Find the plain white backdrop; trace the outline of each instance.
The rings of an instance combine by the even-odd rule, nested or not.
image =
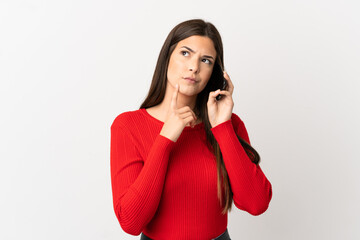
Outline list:
[[[245,123],[253,146],[261,155],[261,166],[273,186],[273,198],[268,211],[256,218],[234,207],[229,216],[229,231],[232,239],[360,239],[360,176],[359,172],[360,138],[359,88],[360,72],[360,5],[358,1],[342,0],[333,1],[317,0],[289,1],[282,0],[224,1],[164,1],[67,0],[61,1],[27,0],[2,0],[0,4],[0,128],[1,132],[0,169],[0,239],[55,239],[91,239],[95,240],[140,239],[123,232],[113,212],[110,176],[110,126],[115,117],[122,112],[138,109],[147,93],[160,49],[169,31],[178,23],[193,18],[200,18],[212,22],[218,29],[223,39],[225,55],[225,67],[234,83],[234,110]]]

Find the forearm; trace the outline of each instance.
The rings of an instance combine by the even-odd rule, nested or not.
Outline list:
[[[126,146],[126,144],[120,149],[115,148],[120,145],[114,141],[112,159],[112,177],[114,204],[114,209],[117,217],[124,231],[134,235],[138,235],[155,214],[160,200],[165,179],[170,152],[174,143],[170,140],[162,136],[158,135],[153,144],[148,154],[146,159],[137,159],[129,153],[131,146]],[[125,164],[117,166],[116,162],[125,162]],[[121,149],[122,154],[114,154]],[[131,161],[127,160],[131,157]],[[123,159],[116,159],[121,157]]]
[[[250,213],[256,215],[263,213],[267,208],[271,199],[272,193],[271,185],[259,166],[255,164],[250,160],[238,139],[234,130],[231,120],[229,120],[211,129],[220,147],[226,169],[228,173],[233,194],[234,203],[237,207]]]

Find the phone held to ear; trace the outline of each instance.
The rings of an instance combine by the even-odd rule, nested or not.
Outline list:
[[[223,85],[221,89],[221,90],[225,90],[227,85],[227,81],[224,77],[223,79]],[[218,101],[222,98],[222,96],[220,93],[216,98],[217,102]]]
[[[218,64],[216,64],[217,68],[216,70],[218,73],[218,78],[222,79],[222,84],[220,88],[221,90],[225,90],[227,89],[227,85],[228,85],[227,81],[223,75],[224,75],[223,71],[220,65]],[[222,98],[222,96],[220,93],[216,98],[217,102],[218,101]]]

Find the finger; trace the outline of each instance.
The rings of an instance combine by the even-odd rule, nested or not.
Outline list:
[[[180,115],[179,110],[177,111],[179,115],[180,118],[183,119],[187,119],[188,117],[192,117],[193,120],[190,122],[190,126],[194,126],[196,123],[197,118],[194,112],[188,107],[183,107],[182,110],[186,109],[185,110],[187,111],[181,113]],[[185,123],[188,124],[188,122]]]
[[[216,97],[218,94],[218,92],[219,90],[215,91],[213,91],[209,93],[208,102],[207,100],[207,105],[208,107],[212,105],[217,102]]]
[[[234,86],[229,76],[225,70],[223,73],[224,74],[224,78],[228,81],[228,89],[227,89],[232,95],[234,88]]]
[[[196,115],[190,107],[186,106],[184,107],[183,107],[179,109],[177,109],[177,113],[181,114],[187,112],[191,112],[193,115],[195,119],[197,119]]]
[[[211,92],[210,91],[209,100],[214,102],[221,101],[219,100],[216,99],[218,95],[227,96],[231,97],[231,93],[230,92],[226,90],[222,90],[218,89],[218,90]]]
[[[230,92],[225,90],[222,90],[218,93],[222,95],[230,96],[232,94]]]
[[[192,111],[190,107],[188,106],[183,106],[185,107],[178,108],[177,111],[178,113],[182,113],[190,111]]]
[[[219,99],[219,100],[215,98],[217,101],[221,101],[221,100],[230,98],[231,99],[232,97],[230,92],[226,90],[221,90],[220,92],[219,90],[219,95],[221,95],[221,99]]]
[[[181,119],[185,119],[190,116],[193,116],[194,117],[193,113],[189,112],[184,112],[186,113],[183,113],[179,115]]]
[[[174,112],[177,108],[177,101],[178,91],[179,87],[178,84],[176,84],[174,93],[173,93],[170,105],[170,107]]]
[[[195,120],[192,115],[187,117],[184,119],[184,120],[187,126],[187,123],[188,125],[189,123],[192,128],[195,124]]]
[[[221,91],[219,88],[218,90],[210,92],[209,98],[212,98],[214,101],[218,95],[219,95]]]

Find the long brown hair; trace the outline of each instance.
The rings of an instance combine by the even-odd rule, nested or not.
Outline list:
[[[219,145],[216,140],[211,131],[211,125],[208,118],[207,104],[209,93],[222,87],[222,69],[224,69],[223,60],[223,47],[221,37],[214,25],[201,19],[193,19],[181,23],[173,28],[167,37],[163,45],[158,58],[152,81],[147,97],[141,105],[140,108],[147,108],[155,106],[159,104],[163,101],[165,95],[167,82],[167,74],[169,59],[178,42],[193,35],[204,36],[208,37],[213,41],[215,48],[217,54],[215,64],[219,64],[220,68],[214,68],[208,83],[202,92],[198,94],[196,101],[195,109],[198,114],[198,117],[203,121],[210,150],[213,152],[216,157],[217,169],[217,179],[218,198],[223,209],[222,213],[224,214],[231,209],[233,198],[229,179],[222,156]],[[256,164],[260,163],[260,157],[256,150],[250,146],[251,145],[238,136],[240,142],[252,162]],[[224,192],[221,191],[223,187]]]

